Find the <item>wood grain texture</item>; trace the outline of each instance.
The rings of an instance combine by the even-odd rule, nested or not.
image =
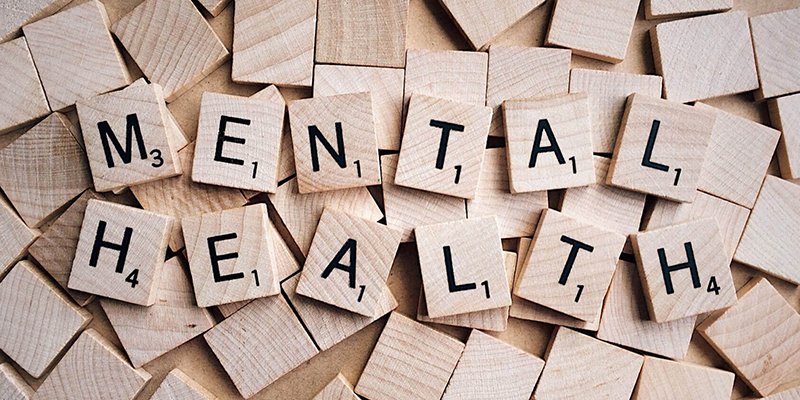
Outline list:
[[[4,244],[0,250],[0,278],[2,278],[15,262],[24,256],[29,247],[40,234],[38,230],[30,229],[20,218],[13,209],[10,203],[6,200],[4,196],[0,196],[0,241]]]
[[[0,45],[0,70],[4,71],[0,81],[0,133],[5,133],[48,114],[50,110],[45,94],[25,38],[22,37]]]
[[[593,152],[608,153],[613,152],[628,96],[634,93],[639,93],[657,98],[661,98],[662,82],[662,77],[653,75],[643,75],[619,72],[575,68],[571,70],[569,82],[569,93],[589,93],[589,107],[592,124],[592,132]]]
[[[198,0],[199,4],[210,14],[214,17],[218,16],[223,10],[227,7],[231,0]]]
[[[487,52],[444,51],[408,49],[406,59],[406,72],[404,88],[404,105],[407,106],[412,94],[419,94],[472,104],[481,105],[486,105],[486,96],[488,61]]]
[[[278,169],[277,178],[279,183],[284,182],[295,174],[295,169],[290,126],[288,119],[284,117],[284,123],[280,143],[280,147],[278,161]],[[276,86],[271,85],[252,95],[251,98],[257,98],[271,101],[277,103],[282,101],[285,105],[286,100]]]
[[[156,302],[157,288],[166,251],[173,218],[148,211],[90,198],[86,209],[68,283],[68,288],[144,306],[150,306]],[[101,246],[94,266],[90,265],[94,246],[96,242],[99,247],[102,240],[119,247],[128,242],[128,249],[123,259],[121,250]],[[99,236],[101,225],[105,231]]]
[[[92,315],[71,302],[68,297],[51,284],[46,275],[30,262],[21,260],[0,283],[0,329],[3,333],[0,337],[0,349],[23,369],[35,378],[41,377],[80,332],[92,319]]]
[[[353,391],[353,387],[341,373],[340,373],[320,392],[311,400],[357,400],[359,399]]]
[[[752,44],[748,29],[747,14],[741,10],[662,23],[653,28],[650,33],[656,70],[664,79],[664,97],[675,102],[682,103],[753,90],[759,87]]]
[[[625,0],[608,3],[599,3],[588,0],[559,0],[555,5],[549,29],[544,44],[571,48],[573,53],[607,62],[620,63],[625,57],[639,5],[639,0]]]
[[[151,400],[213,400],[217,398],[214,395],[194,380],[188,376],[179,369],[175,368],[167,375],[151,398]]]
[[[770,396],[765,397],[764,400],[795,400],[800,399],[800,388],[793,388],[776,393]]]
[[[781,131],[781,135],[776,152],[780,168],[781,176],[787,179],[796,179],[800,178],[800,147],[800,94],[782,97],[769,101],[770,118],[772,125]]]
[[[190,2],[180,1],[146,0],[113,24],[111,29],[150,81],[163,87],[166,101],[171,102],[224,63],[229,57],[228,51],[200,13]]]
[[[738,291],[739,301],[732,307],[720,314],[710,317],[697,328],[700,333],[750,387],[763,397],[772,393],[780,386],[798,379],[797,365],[800,361],[800,316],[765,278],[754,278]]]
[[[405,65],[405,57],[409,2],[408,0],[367,0],[356,2],[343,2],[336,0],[317,0],[318,7],[317,12],[316,62],[320,63],[396,67],[400,68]]]
[[[614,399],[629,398],[632,393],[643,362],[643,356],[606,343],[564,327],[557,327],[545,355],[546,362],[534,395],[536,400],[559,399]]]
[[[210,312],[203,308],[199,308],[194,299],[194,294],[189,278],[177,258],[173,258],[164,263],[156,292],[157,302],[149,308],[104,298],[101,302],[102,307],[133,366],[138,368],[165,354],[213,327],[215,323]]]
[[[640,94],[632,94],[628,99],[620,131],[616,143],[606,183],[627,189],[682,202],[692,202],[695,197],[716,116],[708,111]],[[645,166],[646,161],[657,164],[655,166]]]
[[[182,149],[189,144],[186,134],[175,118],[174,114],[166,107],[166,103],[160,102],[159,106],[161,106],[164,114],[167,116],[165,123],[166,130],[171,147],[174,147],[177,151]],[[138,79],[124,89],[125,90],[149,84],[146,79],[143,77]],[[82,136],[81,138],[78,140],[82,140]]]
[[[150,374],[144,370],[130,367],[124,357],[115,346],[93,329],[87,329],[78,339],[37,390],[33,398],[37,400],[90,398],[116,400],[132,400],[141,391],[151,378]]]
[[[271,0],[267,1],[253,0],[241,0],[234,3],[233,50],[232,78],[234,82],[252,83],[269,83],[285,86],[311,86],[314,63],[315,30],[317,22],[316,9],[316,0]]]
[[[482,49],[496,37],[544,3],[544,0],[527,0],[521,1],[509,0],[497,1],[491,4],[476,0],[443,0],[442,3],[461,31],[469,42],[473,49]]]
[[[632,400],[650,400],[686,398],[711,399],[726,399],[731,397],[735,375],[731,372],[683,362],[677,362],[646,356],[644,361],[639,379]]]
[[[775,97],[800,91],[800,69],[792,61],[796,55],[800,53],[800,36],[794,28],[800,23],[800,7],[787,10],[750,17],[750,25],[760,86],[756,94],[758,99]]]
[[[0,366],[0,397],[7,400],[28,400],[33,396],[34,391],[16,370],[12,367],[10,363],[2,363]]]
[[[355,389],[355,393],[373,400],[409,400],[414,399],[429,400],[440,399],[462,353],[464,344],[443,333],[434,330],[397,313],[392,313],[371,355]]]
[[[442,400],[464,399],[489,399],[528,400],[531,396],[545,363],[539,358],[480,331],[472,330],[466,343],[464,350],[445,391]]]
[[[483,160],[492,114],[491,108],[416,94],[410,100],[394,184],[406,187],[457,197],[470,199],[475,197]],[[447,141],[441,145],[446,131]],[[440,153],[444,154],[440,164]]]
[[[40,19],[48,16],[56,12],[70,2],[70,0],[9,0],[0,5],[0,38],[0,42],[5,41],[19,34],[22,26],[32,23]]]
[[[733,0],[697,0],[691,1],[669,0],[644,0],[644,9],[646,19],[654,19],[681,16],[690,16],[700,14],[725,11],[730,10],[733,6]]]
[[[796,284],[800,283],[800,272],[796,267],[796,261],[800,255],[800,244],[795,238],[800,237],[800,212],[795,205],[800,195],[800,186],[776,177],[768,176],[765,180],[758,198],[748,221],[734,257],[736,261],[746,264],[767,273]]]

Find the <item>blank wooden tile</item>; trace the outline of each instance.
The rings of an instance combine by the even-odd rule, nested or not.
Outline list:
[[[588,96],[584,94],[571,94],[537,99],[506,101],[503,105],[503,113],[506,132],[506,143],[511,189],[512,193],[518,193],[583,186],[595,183],[595,177],[592,156],[592,145],[588,104]]]
[[[642,356],[606,343],[567,328],[558,327],[554,333],[545,356],[546,363],[534,395],[537,400],[558,399],[616,399],[629,398],[632,393],[643,362]]]
[[[355,389],[356,393],[372,400],[409,400],[413,399],[428,400],[440,399],[464,348],[464,344],[445,334],[425,326],[397,313],[392,313],[371,355]]]
[[[167,375],[151,398],[151,400],[176,400],[180,399],[193,400],[208,400],[217,399],[214,395],[194,380],[188,376],[179,369],[175,368]]]
[[[469,199],[475,197],[492,115],[490,107],[480,106],[417,94],[411,98],[404,130],[402,144],[395,179],[395,184],[406,187]]]
[[[442,3],[450,16],[454,19],[460,30],[474,49],[482,49],[493,39],[544,3],[544,0],[526,0],[522,1],[508,0],[497,1],[491,4],[475,0],[444,0]]]
[[[353,387],[340,372],[325,388],[316,395],[312,400],[357,400],[359,399],[353,391]]]
[[[487,52],[479,52],[408,49],[406,60],[406,71],[404,89],[404,106],[408,105],[409,100],[413,94],[419,94],[479,105],[486,105],[488,58]]]
[[[472,330],[460,359],[444,393],[443,400],[471,398],[476,399],[480,398],[487,399],[493,398],[513,400],[528,400],[531,396],[537,381],[545,363],[542,359],[477,330]]]
[[[276,191],[280,143],[283,126],[285,104],[281,98],[274,101],[270,99],[250,98],[207,92],[202,97],[192,173],[192,180],[197,182],[264,192],[272,192]]]
[[[800,53],[800,37],[795,28],[800,22],[800,7],[787,10],[750,17],[750,25],[760,86],[756,94],[756,98],[770,98],[800,91],[800,70],[793,61],[793,55]]]
[[[690,202],[694,200],[697,188],[715,120],[715,115],[707,111],[669,101],[638,94],[634,94],[629,97],[606,182],[612,185],[677,201]]]
[[[503,101],[564,94],[568,92],[571,55],[570,50],[538,47],[507,47],[492,45],[489,49],[488,78],[486,97],[486,105],[493,109],[492,125],[490,132],[490,136],[504,136],[504,126],[501,106]],[[509,8],[520,5],[527,2],[514,2]]]
[[[215,323],[209,311],[197,306],[189,277],[176,257],[163,264],[161,276],[156,289],[157,302],[149,307],[128,304],[120,301],[105,299],[101,301],[102,307],[133,366],[138,368],[163,355],[213,327]]]
[[[337,0],[317,0],[317,13],[316,62],[320,63],[396,67],[400,68],[405,65],[405,57],[409,2],[408,0],[367,0],[354,3],[344,3]]]
[[[151,82],[159,84],[163,87],[166,101],[171,102],[192,86],[199,82],[228,59],[229,53],[202,15],[191,3],[183,1],[174,2],[158,0],[146,0],[113,24],[111,29]]]
[[[733,373],[722,370],[684,362],[677,362],[646,356],[644,361],[639,379],[633,396],[633,400],[684,399],[692,398],[703,399],[726,399],[731,397],[735,377]]]
[[[223,10],[227,7],[231,0],[199,0],[198,3],[210,14],[214,17],[218,16]]]
[[[688,16],[705,13],[725,11],[730,10],[733,6],[733,0],[697,0],[691,1],[669,0],[645,0],[644,5],[645,15],[646,19],[652,19],[683,16]]]
[[[319,64],[314,67],[314,97],[320,97],[351,93],[371,91],[376,135],[379,149],[388,150],[399,150],[401,141],[401,134],[403,102],[403,89],[405,73],[404,69]]]
[[[4,196],[0,196],[0,241],[3,245],[0,254],[0,278],[2,278],[15,262],[24,256],[29,247],[39,235],[38,230],[30,229],[20,218],[13,209],[10,203],[6,200]]]
[[[109,399],[130,400],[136,397],[152,377],[147,371],[130,367],[123,356],[115,346],[93,329],[88,329],[78,339],[37,390],[34,396],[34,400],[63,399],[67,398],[74,399]]]
[[[713,219],[694,219],[693,221],[644,232],[632,236],[634,250],[650,317],[657,322],[667,322],[729,307],[736,302],[735,289],[731,276],[729,258],[719,250],[725,248],[717,225]]]
[[[93,0],[25,26],[23,29],[49,104],[52,110],[61,110],[74,104],[78,100],[119,88],[128,84],[131,80],[121,55],[116,47],[108,30],[109,23],[105,8],[99,1]]]
[[[249,398],[318,353],[317,349],[290,307],[282,296],[272,296],[255,300],[207,332],[204,338],[243,397]]]
[[[758,88],[758,80],[746,13],[741,10],[662,23],[653,28],[650,33],[656,70],[664,79],[664,95],[666,99],[680,103],[687,102],[754,90]]]
[[[795,95],[785,96],[769,101],[770,119],[773,125],[782,132],[777,149],[777,157],[779,162],[781,175],[786,179],[800,179],[800,146],[800,94]]]
[[[592,132],[593,152],[608,153],[613,152],[614,147],[621,123],[628,96],[634,93],[639,93],[657,98],[661,98],[662,77],[653,75],[642,75],[619,72],[582,69],[575,68],[570,72],[569,93],[589,93],[589,107],[592,124]]]
[[[639,6],[639,0],[628,0],[598,3],[590,0],[560,0],[554,7],[553,13],[545,43],[570,48],[576,54],[609,62],[618,63],[624,59]]]
[[[606,298],[596,337],[601,340],[629,348],[678,360],[684,359],[687,355],[696,320],[695,316],[688,317],[664,323],[658,323],[649,319],[645,298],[642,288],[639,274],[635,264],[623,261],[619,261]]]
[[[0,67],[4,72],[0,80],[0,133],[7,132],[48,114],[50,109],[29,50],[26,39],[22,37],[0,45]]]
[[[392,228],[399,229],[403,232],[402,242],[409,242],[414,241],[414,229],[419,226],[467,218],[465,200],[449,196],[417,190],[396,185],[394,179],[397,168],[398,155],[386,154],[381,157],[382,186],[383,196],[387,225]]]
[[[381,184],[377,142],[375,131],[371,95],[367,92],[298,100],[288,105],[292,134],[292,141],[300,193],[307,193]]]
[[[800,315],[793,309],[773,286],[764,278],[754,278],[738,291],[739,301],[732,307],[720,314],[707,319],[697,328],[700,333],[716,351],[720,354],[745,382],[759,394],[765,396],[773,393],[775,389],[798,378],[797,367],[800,361]]]
[[[737,261],[796,284],[800,283],[800,271],[796,266],[798,257],[800,257],[800,243],[796,240],[800,235],[800,211],[796,206],[797,199],[800,198],[800,186],[776,177],[768,176],[765,180],[758,198],[748,221],[734,257]]]
[[[234,3],[233,50],[232,78],[234,82],[255,83],[269,83],[290,86],[311,86],[314,61],[315,30],[317,22],[315,0],[271,0],[267,1],[253,0],[241,0]]]
[[[169,235],[173,218],[163,215],[123,205],[92,199],[88,203],[84,217],[68,284],[68,288],[140,305],[149,306],[155,303],[157,295],[156,284],[159,280],[162,265],[165,258]]]
[[[554,210],[544,210],[530,249],[530,255],[517,282],[514,293],[520,297],[579,319],[589,322],[598,321],[602,305],[619,257],[626,239],[624,235],[603,229],[577,219],[571,218]]]
[[[7,400],[28,400],[33,396],[34,391],[15,370],[9,363],[2,363],[0,366],[0,397]]]
[[[168,117],[163,102],[163,94],[159,85],[152,84],[139,86],[78,101],[77,105],[84,141],[96,191],[105,192],[178,175],[182,172],[180,165],[177,161],[177,149],[169,138],[167,131]]]
[[[0,5],[0,37],[0,42],[5,41],[19,34],[22,26],[29,24],[52,14],[60,9],[70,2],[70,0],[15,0],[13,1],[7,1]]]

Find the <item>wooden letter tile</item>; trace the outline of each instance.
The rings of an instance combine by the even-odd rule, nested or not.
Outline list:
[[[4,71],[0,81],[0,133],[8,132],[29,122],[47,115],[50,111],[49,105],[45,97],[39,77],[28,47],[26,39],[22,37],[0,45],[0,70]]]
[[[311,400],[358,400],[359,398],[355,394],[352,386],[340,372],[321,392],[320,392]]]
[[[731,398],[735,375],[731,372],[683,362],[677,362],[646,356],[644,361],[639,379],[632,400],[664,400],[693,398],[698,399],[726,399]]]
[[[787,179],[800,179],[800,94],[776,98],[769,102],[770,118],[773,125],[782,132],[778,145],[777,151],[777,155],[780,167],[781,176]]]
[[[483,49],[490,41],[513,25],[542,4],[545,0],[500,0],[490,4],[477,0],[443,0],[442,2],[447,11],[456,22],[460,30],[468,40],[473,49]]]
[[[497,308],[511,305],[511,301],[504,264],[501,242],[495,217],[485,217],[477,219],[455,221],[419,227],[415,228],[420,265],[428,315],[433,318]]]
[[[704,110],[640,94],[634,94],[629,97],[607,178],[607,183],[624,188],[682,202],[690,202],[694,200],[697,188],[715,120],[714,114]]]
[[[380,184],[380,172],[377,142],[374,124],[372,102],[370,93],[356,93],[333,96],[298,100],[289,105],[289,111],[292,134],[292,140],[300,193],[316,192]]]
[[[745,382],[759,394],[765,396],[774,392],[780,386],[798,379],[797,367],[800,363],[800,316],[765,278],[754,278],[738,291],[739,300],[735,305],[719,315],[708,318],[697,329],[708,342],[730,365]]]
[[[736,302],[735,288],[732,280],[728,256],[719,250],[725,248],[718,227],[713,219],[701,219],[690,222],[640,233],[631,237],[651,320],[662,323],[729,307]]]
[[[355,389],[356,393],[372,400],[431,400],[440,399],[464,349],[464,344],[445,334],[425,326],[397,313],[392,313],[371,355]]]
[[[150,400],[212,400],[217,398],[206,389],[188,376],[180,370],[176,368],[171,371],[162,382]]]
[[[4,243],[0,250],[0,279],[4,276],[6,271],[10,269],[15,262],[24,256],[29,247],[39,235],[38,231],[29,228],[18,216],[4,196],[0,195],[0,243]]]
[[[170,217],[135,208],[92,199],[88,203],[84,218],[68,284],[68,288],[145,306],[153,305],[156,300],[157,286],[166,252],[168,239],[173,219]]]
[[[25,25],[29,24],[52,14],[60,9],[70,2],[70,0],[25,0],[23,1],[10,1],[0,4],[0,15],[3,15],[0,19],[0,42],[3,42],[11,38],[20,34],[20,28]]]
[[[760,87],[756,94],[758,98],[768,98],[792,93],[800,91],[800,69],[793,60],[794,56],[800,52],[800,36],[796,28],[800,23],[800,8],[794,8],[788,10],[750,17],[750,25],[757,66]]]
[[[419,94],[478,105],[486,105],[486,99],[488,62],[488,55],[484,52],[442,51],[409,49],[407,53],[405,82],[404,89],[404,103],[407,107],[410,97],[414,94]]]
[[[492,113],[490,108],[417,94],[412,97],[409,106],[395,180],[397,185],[463,198],[474,198],[481,170]]]
[[[733,0],[695,0],[691,1],[671,0],[644,0],[644,7],[646,19],[653,19],[692,15],[725,11],[730,10],[733,6]]]
[[[595,183],[588,99],[586,94],[571,94],[538,99],[507,101],[503,104],[503,111],[506,134],[506,141],[511,189],[512,193],[518,193],[583,186]]]
[[[28,400],[33,396],[34,391],[14,369],[9,363],[2,363],[0,366],[0,398],[8,400]]]

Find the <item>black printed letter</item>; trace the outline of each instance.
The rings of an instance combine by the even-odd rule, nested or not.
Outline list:
[[[562,235],[560,239],[563,242],[571,245],[572,247],[569,254],[563,270],[558,282],[558,283],[562,285],[566,285],[568,278],[570,274],[578,253],[581,250],[585,250],[591,253],[594,249],[594,247],[564,235]]]
[[[442,131],[435,168],[440,170],[444,169],[444,165],[448,142],[451,131],[464,132],[464,126],[447,122],[435,120],[430,120],[430,126],[442,129]]]
[[[476,289],[477,287],[476,283],[458,284],[456,283],[453,268],[451,250],[450,246],[444,246],[443,248],[448,284],[449,292],[451,293]]]
[[[221,275],[219,267],[219,261],[238,258],[238,252],[229,253],[217,255],[216,242],[234,239],[238,238],[236,233],[230,233],[228,234],[214,236],[207,238],[207,241],[214,280],[215,284],[216,283],[240,279],[244,278],[244,273],[242,272],[234,273],[225,275]]]
[[[537,161],[539,153],[553,152],[559,164],[565,164],[566,162],[561,151],[548,120],[546,119],[540,119],[537,126],[529,164],[529,168],[535,168]],[[550,145],[543,147],[541,145],[543,131],[546,134]]]
[[[318,150],[317,149],[317,139],[333,158],[339,166],[339,167],[343,169],[347,166],[346,161],[344,143],[342,131],[342,127],[340,122],[336,122],[335,124],[337,147],[336,151],[332,146],[328,140],[324,137],[319,129],[314,125],[308,126],[312,165],[312,169],[315,173],[320,170]]]
[[[126,116],[126,145],[124,150],[109,124],[108,121],[102,121],[97,124],[107,164],[109,168],[113,168],[115,165],[109,144],[109,139],[125,165],[132,161],[132,145],[133,135],[135,135],[137,146],[141,159],[147,159],[147,153],[143,139],[137,115],[135,114],[130,114]]]
[[[691,242],[687,242],[683,244],[687,255],[687,262],[673,265],[669,265],[667,262],[664,248],[657,249],[659,259],[665,284],[667,294],[674,294],[674,289],[671,277],[671,273],[679,270],[688,268],[690,270],[693,286],[696,289],[701,287],[700,279],[695,261]]]
[[[250,120],[222,115],[220,119],[219,129],[216,144],[214,159],[216,161],[238,165],[244,165],[244,160],[222,156],[223,146],[225,142],[229,142],[239,144],[245,144],[246,140],[243,138],[225,135],[227,124],[232,123],[240,124],[250,126]]]
[[[133,229],[129,227],[125,228],[121,245],[105,241],[103,239],[107,223],[101,220],[99,223],[90,258],[89,265],[96,268],[98,262],[100,251],[103,247],[113,250],[118,251],[119,253],[115,270],[116,273],[123,273],[125,262],[129,249],[131,238],[133,233]]]
[[[650,133],[648,139],[642,161],[642,166],[651,168],[662,171],[669,171],[669,166],[655,162],[651,161],[652,154],[655,144],[660,124],[660,120],[653,120]]]
[[[349,285],[352,289],[356,287],[356,274],[357,252],[357,241],[353,239],[348,239],[339,251],[330,262],[323,272],[322,274],[322,278],[327,279],[334,269],[339,269],[349,273]],[[350,252],[349,265],[345,265],[341,264],[342,259],[347,252]]]

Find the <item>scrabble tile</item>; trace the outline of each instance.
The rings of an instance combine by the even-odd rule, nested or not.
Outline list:
[[[554,7],[553,14],[544,44],[570,48],[576,54],[608,62],[619,63],[625,58],[634,23],[639,6],[639,0],[626,0],[609,3],[599,3],[588,0],[560,0]]]
[[[167,130],[168,138],[170,141],[170,145],[178,151],[186,147],[189,143],[186,134],[183,129],[178,123],[172,111],[167,108],[165,103],[161,102],[162,109],[165,109],[165,113],[167,117],[165,124]],[[146,78],[142,77],[131,84],[123,90],[145,85],[149,85]]]
[[[426,400],[440,399],[464,348],[464,344],[443,333],[434,330],[397,313],[392,313],[371,355],[355,389],[356,393],[372,400],[408,400],[415,399]]]
[[[31,229],[21,220],[5,197],[0,195],[0,243],[4,243],[0,251],[0,278],[2,278],[15,262],[24,256],[29,247],[39,235],[38,230]]]
[[[146,0],[114,23],[111,29],[150,81],[164,87],[164,96],[167,102],[173,101],[192,86],[199,82],[228,59],[229,53],[202,15],[191,3],[183,1],[169,2],[158,0]],[[162,21],[171,21],[166,24]]]
[[[312,400],[357,400],[359,399],[353,391],[353,387],[340,372],[325,388],[316,395]]]
[[[342,190],[302,194],[298,193],[297,179],[293,179],[281,185],[275,193],[269,195],[270,202],[275,208],[281,220],[288,230],[303,255],[307,255],[319,220],[325,208],[335,209],[357,217],[375,221],[380,220],[383,216],[382,212],[366,188],[355,188]]]
[[[33,396],[34,391],[14,369],[9,363],[2,363],[0,366],[0,397],[9,400],[28,400]]]
[[[522,270],[514,292],[517,296],[587,322],[593,322],[599,319],[604,299],[616,267],[616,263],[625,243],[626,237],[579,220],[571,218],[554,210],[544,210],[530,249],[530,255]]]
[[[369,93],[356,93],[299,100],[289,104],[289,110],[294,154],[300,193],[307,193],[381,184],[377,142],[374,125],[371,96]]]
[[[49,282],[48,278],[31,263],[27,261],[20,261],[0,283],[0,327],[3,333],[0,337],[0,350],[14,361],[23,369],[35,378],[41,377],[49,368],[59,355],[91,320],[92,315],[74,304]]]
[[[503,113],[506,132],[506,141],[511,189],[511,193],[519,193],[581,186],[585,186],[595,182],[595,177],[592,156],[592,146],[588,105],[588,96],[584,94],[572,94],[545,98],[507,101],[503,103]]]
[[[295,293],[301,275],[298,274],[282,282],[282,288],[289,302],[321,351],[325,351],[361,330],[373,322],[397,308],[398,303],[386,284],[382,286],[383,290],[375,317],[368,317],[333,306]]]
[[[756,98],[770,98],[800,91],[800,69],[792,62],[793,55],[800,53],[800,37],[795,28],[800,22],[800,7],[787,10],[750,17],[750,25],[760,86],[756,94]]]
[[[777,157],[779,162],[781,175],[787,179],[800,179],[800,94],[776,98],[769,102],[770,119],[773,125],[782,132],[777,149]]]
[[[272,383],[280,377],[297,367],[319,352],[290,307],[282,296],[272,296],[255,300],[207,332],[204,338],[243,397],[249,398]]]
[[[156,290],[158,301],[149,308],[104,298],[101,302],[102,307],[133,366],[138,368],[161,356],[210,329],[214,326],[214,320],[210,312],[196,304],[189,278],[177,258],[172,258],[161,267],[163,271]]]
[[[780,137],[780,131],[768,127],[698,102],[694,107],[714,113],[716,118],[698,186],[700,190],[749,208],[753,207]]]
[[[731,397],[735,376],[731,372],[684,362],[677,362],[646,356],[642,367],[641,374],[632,399],[637,400],[690,398],[715,399],[726,399]]]
[[[179,399],[194,400],[208,400],[217,399],[214,395],[179,369],[175,368],[167,375],[151,398],[151,400],[175,400]]]
[[[589,111],[592,122],[591,127],[592,133],[593,151],[601,153],[612,153],[620,127],[628,96],[634,93],[638,93],[657,98],[661,98],[662,77],[653,75],[643,75],[609,71],[604,71],[575,68],[570,72],[569,93],[589,93]]]
[[[291,132],[288,119],[284,117],[284,122],[280,142],[280,147],[278,159],[278,182],[280,183],[285,181],[295,174],[294,157],[292,147]],[[285,105],[285,100],[276,86],[271,85],[252,95],[251,98],[255,98],[267,100],[277,103],[281,102]]]
[[[606,182],[612,185],[681,202],[690,202],[694,200],[704,161],[711,137],[716,115],[707,111],[669,101],[634,93],[628,99],[623,119]]]
[[[334,209],[325,209],[322,214],[296,289],[297,293],[331,305],[369,317],[376,317],[381,310],[380,305],[393,261],[400,242],[401,232],[378,223],[349,215]]]
[[[800,211],[796,206],[796,202],[800,195],[800,186],[769,175],[765,180],[758,198],[745,228],[734,257],[737,261],[796,284],[800,283],[800,272],[796,267],[796,262],[800,254],[800,244],[796,239],[800,233]]]
[[[381,157],[382,187],[387,226],[403,231],[402,243],[415,241],[414,230],[417,226],[428,225],[449,221],[465,219],[467,215],[465,201],[455,197],[417,190],[396,185],[394,179],[397,168],[398,154],[386,154]]]
[[[694,219],[693,221],[644,232],[632,236],[634,250],[650,317],[657,322],[662,323],[729,307],[736,302],[735,290],[731,275],[728,256],[718,250],[725,248],[719,230],[713,219]]]
[[[659,0],[644,0],[644,6],[645,16],[648,20],[653,19],[693,15],[714,12],[718,12],[730,10],[733,6],[733,0],[699,0],[691,1]]]
[[[406,108],[413,93],[479,105],[486,105],[486,99],[488,62],[488,54],[484,52],[451,51],[408,49],[406,59],[406,69],[404,88],[404,104]]]
[[[163,94],[158,84],[139,86],[78,101],[77,106],[84,141],[96,191],[105,192],[178,175],[182,172],[177,159],[177,149],[169,139],[167,131],[168,118],[163,101]]]
[[[0,17],[0,43],[20,34],[20,28],[25,25],[29,24],[54,13],[70,2],[70,0],[19,0],[4,2],[0,7]]]
[[[235,8],[233,30],[233,61],[231,74],[233,81],[245,83],[269,83],[290,86],[311,86],[314,63],[315,30],[317,22],[315,0],[271,0],[266,2],[258,0],[241,0],[234,3]]]
[[[93,329],[87,329],[78,339],[37,390],[34,396],[34,400],[65,399],[121,399],[130,400],[136,397],[152,377],[147,371],[130,367],[124,357],[114,345],[99,334]]]
[[[431,318],[435,318],[508,306],[512,304],[506,276],[501,242],[495,218],[486,217],[477,219],[455,221],[417,227],[415,232],[428,314]]]
[[[231,0],[199,0],[198,3],[210,14],[214,17],[218,16],[223,10],[227,7]]]
[[[65,109],[79,100],[122,87],[132,82],[120,52],[116,47],[108,30],[109,23],[105,8],[101,2],[92,0],[68,9],[28,25],[24,26],[23,30],[51,109],[55,111]]]
[[[407,116],[395,179],[395,184],[406,187],[463,198],[474,198],[477,189],[492,113],[491,108],[416,94],[411,99]]]
[[[571,51],[563,49],[557,49],[538,47],[506,47],[493,45],[489,48],[488,79],[485,104],[493,109],[493,115],[490,136],[504,136],[504,128],[501,104],[507,100],[550,96],[568,93],[570,71]],[[514,2],[516,6],[526,2]]]
[[[774,392],[779,386],[794,381],[798,377],[796,367],[800,361],[800,316],[765,278],[754,278],[738,291],[739,301],[729,309],[720,314],[706,319],[697,329],[717,353],[721,355],[743,380],[760,395],[765,396]]]
[[[473,49],[482,49],[492,40],[544,3],[544,0],[526,0],[522,1],[504,0],[489,4],[476,0],[445,0],[441,2],[449,14],[454,20],[470,44]]]
[[[692,316],[663,323],[658,323],[649,319],[645,298],[641,285],[640,277],[635,264],[623,261],[619,261],[606,298],[596,337],[604,341],[629,348],[678,360],[684,359],[688,352],[691,338],[694,330],[696,317]]]
[[[76,251],[68,284],[68,288],[140,305],[149,306],[155,303],[157,295],[156,284],[159,280],[173,218],[147,211],[103,201],[91,199],[88,203],[82,224]]]
[[[444,393],[443,400],[471,398],[499,398],[511,400],[526,400],[530,398],[540,374],[545,364],[543,360],[537,357],[477,330],[472,330],[460,359]]]
[[[282,134],[285,104],[281,98],[277,101],[206,92],[202,97],[192,174],[192,180],[196,182],[264,192],[272,192],[276,191],[280,143]]]
[[[534,395],[536,399],[615,399],[630,398],[643,362],[642,356],[606,343],[567,328],[557,327],[545,355],[546,362]]]
[[[0,186],[28,226],[37,227],[60,208],[91,186],[92,179],[85,153],[68,128],[71,124],[63,114],[53,113],[0,151],[0,170],[8,171],[0,176]]]
[[[0,80],[0,129],[0,133],[5,133],[48,114],[50,109],[29,50],[26,39],[22,37],[0,45],[0,67],[4,72]]]
[[[759,87],[751,39],[748,30],[747,14],[741,10],[662,23],[654,27],[650,33],[656,70],[664,79],[664,97],[675,102],[682,103],[753,90]]]
[[[343,3],[337,0],[317,0],[317,11],[316,62],[320,63],[396,67],[404,67],[409,6],[409,0],[367,0],[355,3]]]
[[[180,221],[184,218],[205,213],[240,207],[246,204],[248,200],[239,189],[195,183],[191,180],[192,172],[192,163],[194,158],[195,144],[193,143],[177,152],[177,162],[184,174],[130,187],[131,191],[144,209],[158,213],[171,216],[175,218],[170,235],[169,244],[172,249],[176,251],[184,247],[182,229]]]
[[[403,108],[403,89],[405,74],[405,69],[389,68],[317,64],[314,69],[314,76],[313,97],[320,97],[351,93],[366,92],[371,92],[372,96],[374,119],[378,148],[385,150],[399,150],[401,141],[402,112]]]

